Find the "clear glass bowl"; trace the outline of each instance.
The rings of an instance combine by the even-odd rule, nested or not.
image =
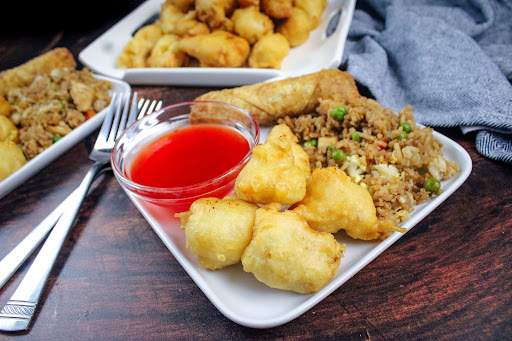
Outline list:
[[[114,173],[118,181],[125,191],[131,195],[137,202],[145,207],[157,220],[175,220],[174,214],[188,210],[191,204],[196,200],[203,197],[222,197],[233,192],[236,177],[251,157],[253,147],[258,144],[260,136],[259,127],[257,123],[247,111],[227,103],[217,102],[201,102],[197,101],[180,103],[165,107],[141,119],[128,128],[116,142],[111,155],[111,162]],[[249,152],[232,168],[212,179],[188,186],[167,188],[145,186],[132,181],[129,177],[129,170],[137,154],[146,146],[163,135],[177,129],[197,124],[215,124],[230,127],[242,135],[249,143]]]

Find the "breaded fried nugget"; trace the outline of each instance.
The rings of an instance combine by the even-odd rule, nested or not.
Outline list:
[[[17,142],[18,140],[18,131],[17,127],[13,124],[9,118],[3,115],[0,115],[0,141],[8,142],[7,141],[13,142]]]
[[[155,44],[159,40],[163,33],[159,26],[156,24],[151,24],[143,27],[136,32],[133,37],[124,48],[116,64],[121,67],[136,68],[142,68],[146,66],[146,60]]]
[[[264,204],[275,202],[285,205],[290,205],[299,201],[305,196],[307,181],[310,175],[309,158],[307,154],[297,143],[297,139],[286,125],[277,125],[271,131],[264,144],[253,147],[253,155],[247,164],[237,177],[235,184],[235,192],[238,197],[249,202]]]
[[[234,9],[236,4],[236,0],[196,0],[195,6],[198,19],[202,22],[206,23],[211,29],[215,29],[226,25],[227,17]]]
[[[307,41],[309,37],[310,31],[312,26],[310,17],[305,11],[299,8],[295,7],[292,10],[291,15],[278,26],[277,31],[285,36],[289,42],[291,47],[295,47],[300,45]]]
[[[271,17],[280,19],[290,17],[293,6],[293,0],[260,0],[260,4],[262,11]]]
[[[223,199],[213,198],[205,198],[199,199],[192,204],[188,212],[180,213],[174,215],[181,219],[181,228],[185,230],[186,246],[190,251],[198,256],[198,262],[202,267],[212,270],[219,269],[239,262],[243,252],[251,240],[257,205],[248,203],[230,196]]]
[[[188,59],[187,55],[179,49],[179,36],[172,34],[166,34],[161,37],[157,42],[153,48],[147,60],[147,65],[150,67],[179,67],[185,64]]]
[[[294,291],[300,293],[314,293],[321,289],[329,279],[336,274],[340,264],[340,260],[343,256],[344,247],[337,242],[332,234],[319,232],[310,228],[305,220],[299,215],[291,211],[279,212],[280,204],[272,203],[257,210],[252,240],[243,253],[242,262],[244,271],[253,273],[258,280],[273,288]]]
[[[183,12],[176,6],[167,1],[166,3],[162,4],[161,11],[159,19],[154,23],[159,26],[165,34],[175,34],[181,37],[188,36],[194,36],[200,34],[206,34],[210,33],[209,27],[205,24],[195,19],[195,11],[189,11],[185,13]]]
[[[241,7],[256,6],[259,8],[260,4],[260,0],[238,0],[237,2]]]
[[[174,5],[182,12],[185,13],[192,9],[194,7],[195,1],[196,0],[167,0],[166,3]]]
[[[268,34],[259,39],[253,47],[248,61],[250,68],[267,68],[280,69],[282,60],[289,54],[290,45],[288,41],[281,33],[274,33],[272,34]]]
[[[371,196],[368,190],[352,182],[350,178],[342,171],[335,167],[319,168],[315,169],[307,186],[307,193],[304,199],[296,205],[293,211],[303,216],[311,227],[318,231],[334,233],[342,229],[352,238],[365,240],[384,239],[394,231],[405,232],[391,220],[381,221],[376,217],[376,209]]]
[[[2,181],[21,167],[27,162],[22,150],[12,141],[0,141],[0,160],[3,160],[0,163],[0,181]]]
[[[199,35],[192,37],[187,37],[180,40],[179,45],[180,49],[189,55],[198,59],[202,67],[240,67],[244,65],[248,57],[250,50],[250,46],[246,39],[237,36],[229,32],[223,31],[215,31],[206,35]]]
[[[256,43],[261,38],[266,34],[273,33],[274,29],[273,21],[266,15],[260,12],[258,7],[254,6],[242,8],[235,10],[231,18],[233,25],[234,33],[235,33],[244,38],[252,45]]]
[[[302,9],[308,14],[311,19],[311,29],[315,29],[320,23],[322,14],[325,9],[327,5],[327,0],[293,0],[294,6]]]

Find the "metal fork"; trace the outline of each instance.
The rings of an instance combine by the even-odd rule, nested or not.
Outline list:
[[[110,161],[110,154],[116,140],[127,127],[146,114],[159,109],[163,103],[157,102],[139,101],[140,111],[137,102],[137,93],[134,93],[130,111],[130,95],[113,94],[110,108],[104,121],[94,147],[89,156],[95,162],[86,175],[78,188],[46,219],[30,234],[24,239],[31,239],[25,243],[26,251],[20,249],[19,252],[15,252],[18,247],[5,257],[2,264],[7,257],[12,261],[9,277],[23,262],[49,231],[53,229],[27,273],[11,298],[0,313],[0,331],[19,331],[28,329],[37,306],[38,301],[57,256],[72,225],[82,202],[95,177]],[[15,260],[9,257],[14,252],[24,259]],[[32,238],[28,238],[38,229]]]

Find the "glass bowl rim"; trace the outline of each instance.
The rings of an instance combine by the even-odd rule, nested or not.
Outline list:
[[[260,130],[259,125],[252,115],[246,110],[230,103],[218,101],[185,101],[166,106],[140,119],[127,128],[116,141],[111,153],[110,159],[112,168],[117,178],[126,186],[131,190],[137,191],[136,195],[144,195],[141,193],[153,193],[160,194],[180,192],[187,192],[192,191],[196,192],[201,189],[220,183],[238,170],[246,164],[252,155],[252,150],[254,146],[258,145],[260,137]],[[156,187],[139,184],[127,178],[119,168],[116,162],[114,162],[114,154],[120,142],[127,132],[136,125],[153,117],[158,115],[171,108],[182,106],[190,105],[196,103],[211,103],[229,106],[242,113],[251,120],[254,126],[254,139],[253,144],[245,156],[234,166],[225,172],[214,178],[190,185],[175,187]],[[162,200],[182,200],[188,198],[186,196],[182,198],[158,198]],[[194,197],[198,194],[193,194],[188,197]],[[223,185],[215,188],[221,188]]]

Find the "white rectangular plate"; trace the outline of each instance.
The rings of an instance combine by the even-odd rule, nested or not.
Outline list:
[[[339,270],[331,280],[319,291],[313,294],[303,294],[271,288],[257,281],[251,273],[245,273],[240,264],[214,271],[206,270],[198,265],[196,256],[186,249],[184,231],[172,223],[164,225],[156,221],[133,197],[129,195],[131,199],[155,231],[177,260],[209,299],[226,317],[241,325],[254,328],[269,328],[281,325],[294,319],[310,309],[338,288],[405,234],[396,232],[383,241],[361,241],[352,239],[343,233],[339,233],[335,235],[338,242],[346,244],[345,257],[341,259]],[[401,225],[409,231],[458,189],[471,173],[472,163],[470,156],[460,145],[441,134],[434,132],[434,136],[443,144],[443,152],[446,159],[452,161],[456,161],[460,169],[453,177],[442,183],[443,193],[417,206],[410,216],[409,220]],[[268,134],[268,130],[262,132],[262,138]]]
[[[87,136],[100,126],[106,114],[108,107],[103,110],[76,128],[57,142],[29,161],[23,166],[4,180],[0,182],[0,199],[52,162],[58,157]],[[131,94],[131,89],[130,85],[123,81],[104,76],[94,75],[97,79],[103,79],[111,82],[113,86],[112,92],[126,93]]]
[[[329,0],[328,5],[323,14],[321,24],[311,32],[308,40],[300,46],[291,49],[289,55],[284,59],[280,70],[244,68],[210,68],[190,67],[168,68],[120,68],[116,66],[117,60],[124,47],[131,39],[135,30],[140,27],[156,14],[160,13],[160,8],[164,0],[148,0],[111,28],[93,42],[79,54],[79,59],[82,63],[95,72],[126,81],[131,84],[195,86],[236,86],[250,84],[267,80],[298,76],[316,72],[326,68],[339,68],[345,43],[355,6],[355,0]],[[328,38],[326,33],[329,23],[340,9],[341,15],[336,29]]]

